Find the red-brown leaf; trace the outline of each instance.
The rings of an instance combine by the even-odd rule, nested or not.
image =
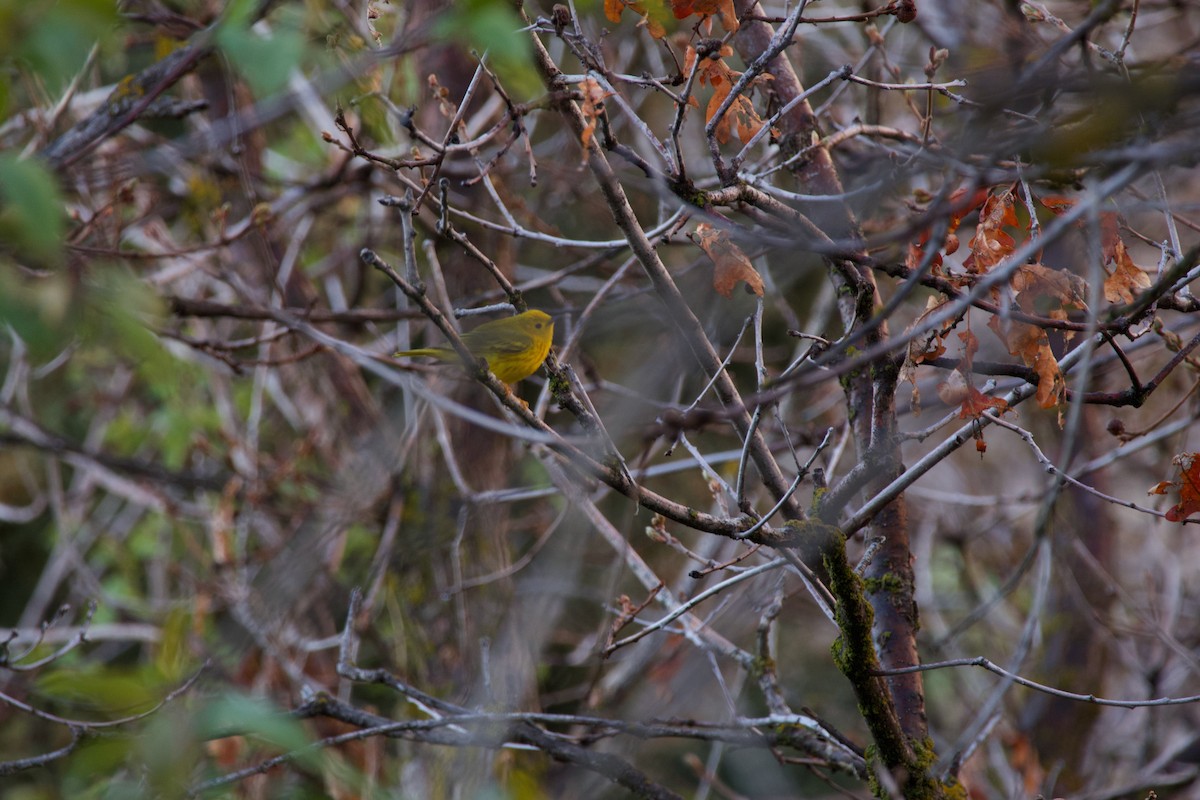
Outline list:
[[[1149,288],[1152,282],[1146,272],[1135,265],[1129,255],[1124,242],[1118,239],[1113,247],[1112,260],[1115,266],[1112,274],[1107,277],[1104,283],[1104,293],[1106,301],[1113,303],[1121,302],[1130,303],[1134,301],[1135,293]]]
[[[995,409],[1002,413],[1008,410],[1008,403],[1001,398],[991,397],[968,385],[966,389],[966,397],[962,402],[959,414],[959,418],[963,419],[978,418],[988,409]]]
[[[697,228],[693,238],[714,264],[713,287],[719,293],[728,298],[732,296],[733,287],[740,281],[744,281],[757,296],[763,297],[764,285],[762,278],[752,265],[749,259],[729,237],[728,234],[702,222]]]
[[[1149,490],[1147,494],[1164,495],[1174,489],[1178,489],[1181,501],[1167,510],[1165,516],[1169,521],[1182,522],[1192,514],[1200,510],[1200,457],[1200,453],[1186,452],[1175,455],[1171,462],[1178,468],[1178,479],[1173,481],[1161,481]]]

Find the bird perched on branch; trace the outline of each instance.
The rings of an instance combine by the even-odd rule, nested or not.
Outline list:
[[[504,383],[513,384],[535,373],[546,358],[552,343],[554,323],[549,314],[539,310],[530,310],[514,316],[485,323],[462,335],[462,340],[472,355],[485,360],[490,370]],[[432,347],[395,352],[394,357],[411,356],[425,356],[452,363],[460,360],[458,353],[451,347]]]

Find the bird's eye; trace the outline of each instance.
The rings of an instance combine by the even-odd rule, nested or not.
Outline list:
[[[542,323],[535,323],[535,328],[540,329],[542,328]]]

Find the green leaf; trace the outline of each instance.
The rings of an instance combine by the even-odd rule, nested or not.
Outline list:
[[[534,96],[542,87],[532,64],[532,46],[527,33],[521,32],[521,21],[507,2],[500,0],[466,0],[466,2],[452,4],[447,14],[440,19],[435,31],[437,36],[475,51],[481,56],[486,53],[487,62],[509,93],[527,98]]]
[[[310,744],[310,738],[302,726],[295,718],[283,713],[261,698],[231,693],[212,702],[198,715],[197,726],[200,737],[206,739],[237,735],[254,737],[283,751],[298,751]],[[310,757],[302,757],[299,763],[307,763],[311,766],[319,762],[319,755],[315,750]]]
[[[114,51],[119,34],[116,4],[108,0],[59,0],[54,3],[18,3],[0,2],[0,62],[12,58],[24,68],[31,69],[52,94],[59,94],[83,67],[94,45],[100,45],[104,51]]]
[[[134,740],[129,736],[118,733],[110,733],[110,735],[88,739],[70,759],[68,763],[68,772],[63,786],[64,792],[62,796],[79,797],[95,784],[96,776],[112,776],[118,774],[119,769],[129,756]],[[114,797],[111,793],[105,797]]]
[[[105,718],[130,715],[146,711],[160,701],[169,689],[154,671],[145,669],[130,670],[114,668],[83,669],[72,667],[65,667],[44,673],[38,680],[38,688],[46,697],[55,699],[70,709],[68,716],[77,716]]]
[[[180,391],[186,367],[169,352],[150,328],[158,324],[165,312],[162,302],[153,291],[123,267],[95,268],[90,275],[84,296],[84,306],[79,337],[94,357],[106,359],[114,352],[132,363],[139,375],[157,396],[165,398],[174,396]]]
[[[5,287],[0,293],[0,324],[9,325],[27,345],[33,359],[38,361],[55,356],[66,344],[74,333],[74,326],[70,324],[72,304],[72,291],[65,277],[58,275],[31,280],[11,266],[0,261],[0,286]],[[0,224],[0,240],[4,239],[3,226]]]
[[[4,241],[15,251],[18,261],[25,262],[31,260],[39,264],[57,264],[61,259],[61,252],[66,229],[64,202],[55,178],[44,166],[33,160],[22,160],[12,154],[0,154],[0,241]]]
[[[306,41],[296,29],[287,23],[281,23],[267,35],[261,35],[251,28],[251,4],[246,2],[231,3],[225,19],[216,32],[217,44],[249,85],[256,96],[262,97],[276,93],[285,87],[292,71],[297,67],[305,53]]]
[[[189,657],[188,640],[193,621],[193,616],[189,608],[182,607],[171,610],[162,626],[162,637],[155,655],[155,666],[159,673],[173,681],[182,680],[193,666],[193,660]]]

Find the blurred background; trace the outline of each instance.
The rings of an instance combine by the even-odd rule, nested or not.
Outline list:
[[[894,338],[968,281],[976,234],[1005,232],[1008,254],[1080,202],[1091,210],[1029,261],[1076,278],[1081,296],[1006,286],[983,300],[1056,319],[1094,320],[1153,285],[1163,299],[1063,384],[1093,405],[1025,403],[1004,417],[1035,440],[995,426],[941,460],[905,492],[922,661],[981,656],[1028,678],[1077,694],[1141,700],[1199,693],[1195,529],[1162,518],[1180,495],[1146,495],[1161,480],[1196,489],[1175,456],[1195,448],[1196,329],[1186,254],[1196,245],[1195,70],[1200,8],[1172,2],[920,3],[914,21],[895,8],[836,2],[811,3],[784,54],[807,89],[846,65],[866,83],[832,79],[808,98],[810,139],[787,127],[768,72],[744,96],[743,129],[717,142],[709,101],[749,68],[741,49],[755,20],[783,28],[791,5],[737,6],[741,32],[719,14],[728,4],[538,4],[458,2],[0,2],[0,625],[8,639],[0,671],[0,785],[6,798],[183,796],[501,798],[630,796],[601,773],[525,748],[407,736],[326,742],[365,725],[311,714],[313,698],[330,697],[385,720],[437,719],[428,702],[335,671],[348,622],[359,667],[383,669],[429,696],[478,713],[529,712],[763,729],[744,721],[778,713],[742,655],[761,656],[792,712],[819,720],[859,756],[871,740],[850,687],[829,653],[838,633],[794,572],[777,567],[727,585],[660,630],[606,653],[676,603],[773,560],[776,552],[666,520],[568,465],[459,366],[390,358],[395,349],[443,344],[444,337],[390,280],[359,257],[368,247],[406,276],[414,267],[433,305],[448,315],[516,299],[556,315],[556,361],[570,367],[636,485],[723,520],[776,505],[757,468],[742,468],[744,439],[721,412],[704,367],[621,230],[558,100],[599,90],[604,110],[585,113],[648,240],[743,397],[765,397],[759,429],[788,484],[812,458],[833,486],[859,463],[845,373],[819,357],[856,318],[821,253],[850,241],[863,253]],[[958,772],[971,797],[1194,797],[1200,759],[1195,705],[1109,709],[1010,685],[982,669],[926,672],[926,711],[939,769]],[[563,724],[555,729],[686,797],[869,797],[865,776],[768,740],[619,734]],[[861,369],[912,362],[894,397],[900,459],[910,467],[968,425],[940,395],[971,331],[978,341],[976,389],[1020,387],[1036,366],[987,328],[993,315],[980,307],[944,323],[922,353],[901,342]],[[538,374],[513,388],[549,426],[598,460],[616,463]],[[728,296],[714,287],[714,258],[696,239],[699,222],[724,230],[744,271]],[[1114,263],[1097,268],[1104,225],[1142,275],[1129,297],[1103,297]],[[686,79],[688,52],[707,38],[727,40],[724,81]],[[955,214],[947,197],[957,188],[1009,197],[1012,217],[994,225],[979,204]],[[819,149],[842,184],[833,203],[812,199]],[[931,234],[943,259],[922,287],[904,286]],[[1088,337],[1083,328],[1041,334],[1058,360]],[[563,76],[549,92],[536,69],[535,35]],[[416,203],[412,252],[406,260],[403,212],[383,198]],[[709,201],[733,185],[755,188],[757,200]],[[1095,491],[1057,483],[1038,455]],[[867,547],[862,533],[847,544],[853,565]],[[510,311],[461,317],[461,330]],[[812,503],[811,479],[794,496],[800,509]],[[1105,401],[1154,379],[1153,392]],[[825,241],[780,209],[806,215]]]

